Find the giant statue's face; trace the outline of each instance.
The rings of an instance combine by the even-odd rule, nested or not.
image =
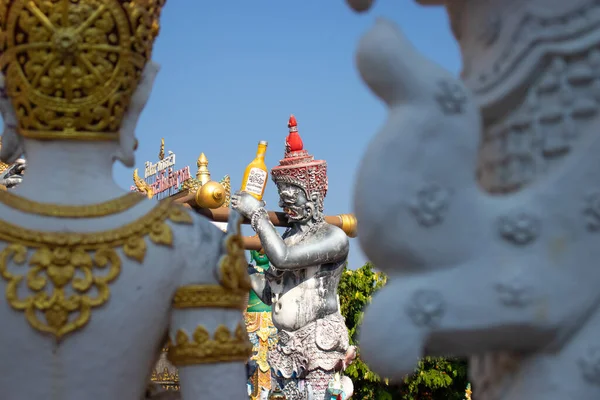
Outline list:
[[[303,223],[312,219],[315,211],[315,203],[307,198],[304,191],[296,185],[284,183],[277,184],[280,197],[279,203],[279,207],[282,208],[287,217],[289,222]]]

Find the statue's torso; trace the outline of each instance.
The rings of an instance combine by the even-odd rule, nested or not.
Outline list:
[[[269,276],[269,281],[273,298],[272,317],[274,325],[279,329],[294,331],[330,314],[338,312],[337,287],[339,283],[344,262],[311,266],[291,271],[278,271],[276,277]],[[284,241],[288,246],[300,241],[319,240],[316,236],[303,238],[299,235],[284,236]]]
[[[117,278],[108,283],[109,294],[106,301],[91,307],[90,319],[81,327],[76,327],[57,341],[54,335],[40,332],[31,326],[24,310],[15,310],[11,301],[0,301],[0,319],[4,328],[0,332],[0,381],[4,397],[16,400],[45,398],[66,400],[93,399],[140,399],[144,391],[150,371],[165,340],[169,321],[172,295],[178,286],[185,267],[185,254],[181,254],[182,249],[196,246],[196,253],[209,255],[218,251],[216,236],[204,235],[204,243],[192,243],[200,237],[195,232],[204,221],[189,217],[193,224],[182,224],[166,221],[172,236],[171,245],[158,244],[147,236],[144,240],[146,245],[143,260],[139,261],[127,256],[121,247],[114,248],[121,263]],[[3,221],[34,231],[73,232],[82,233],[114,230],[149,213],[156,203],[145,202],[129,210],[112,216],[89,219],[74,219],[50,218],[16,212],[0,204],[0,212]],[[33,266],[17,265],[11,261],[5,267],[14,274],[24,276],[23,282],[27,281],[27,272],[32,270]],[[18,292],[20,300],[32,295],[22,283]],[[110,264],[104,268],[93,268],[93,275],[99,276],[111,269]],[[48,278],[46,286],[49,293],[57,293],[56,285]],[[0,282],[3,298],[10,280],[5,277]],[[71,281],[65,287],[66,296],[76,293],[71,286],[76,281]],[[37,311],[37,322],[48,323],[43,313]],[[96,298],[97,291],[93,289],[80,295]],[[207,280],[214,280],[213,271],[206,271],[205,275]],[[12,244],[0,240],[0,251]],[[46,269],[39,274],[47,278],[50,270]],[[96,250],[87,253],[98,256],[100,252]],[[70,316],[71,320],[81,314],[75,312]],[[36,249],[32,249],[27,252],[30,258]]]
[[[292,272],[284,272],[280,278],[270,283],[273,296],[272,316],[274,324],[277,328],[292,331],[296,330],[327,315],[338,311],[337,291],[342,265],[336,264],[330,264],[300,269]]]

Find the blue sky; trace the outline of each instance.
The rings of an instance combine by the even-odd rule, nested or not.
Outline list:
[[[169,0],[163,12],[161,32],[155,45],[153,57],[161,66],[152,94],[136,130],[140,142],[136,163],[143,177],[143,161],[156,161],[161,137],[165,138],[166,149],[177,153],[177,169],[190,164],[192,174],[196,171],[196,159],[202,151],[206,154],[213,179],[218,180],[226,174],[231,176],[233,190],[239,189],[245,167],[254,157],[258,140],[269,141],[266,161],[269,168],[276,166],[283,154],[289,114],[295,114],[306,149],[317,158],[327,160],[329,171],[329,191],[325,204],[327,214],[351,213],[351,196],[355,173],[365,147],[385,119],[385,109],[361,81],[354,64],[354,52],[358,40],[381,15],[395,21],[419,50],[455,74],[459,72],[460,60],[456,44],[450,33],[446,15],[442,9],[419,6],[410,0],[379,0],[368,14],[357,14],[351,11],[344,0],[262,1],[240,1]],[[357,241],[351,240],[350,268],[360,267],[365,261]],[[115,178],[126,189],[132,184],[132,171],[119,165],[115,167]],[[277,208],[276,187],[270,180],[265,196],[269,210]],[[373,193],[373,202],[386,193]]]

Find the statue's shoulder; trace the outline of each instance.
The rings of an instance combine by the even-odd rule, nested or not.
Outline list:
[[[226,232],[224,232],[205,217],[176,204],[171,204],[172,210],[178,219],[185,220],[187,227],[182,227],[181,232],[185,232],[176,245],[182,248],[177,252],[183,257],[184,265],[184,274],[181,285],[200,284],[220,284],[232,290],[249,290],[250,288],[247,268],[248,262],[245,255],[241,225],[243,218],[239,213],[231,211]]]
[[[206,283],[214,283],[216,275],[214,270],[223,252],[225,233],[205,217],[179,204],[171,202],[168,206],[171,214],[175,216],[180,223],[173,224],[175,236],[174,245],[176,251],[183,263],[184,269],[183,284]]]
[[[330,224],[324,221],[319,227],[318,231],[327,236],[335,238],[343,241],[348,242],[348,237],[344,230],[337,226]]]

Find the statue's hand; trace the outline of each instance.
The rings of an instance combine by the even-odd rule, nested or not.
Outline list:
[[[245,192],[236,192],[231,198],[230,202],[232,209],[237,211],[242,215],[247,218],[251,218],[254,213],[265,206],[264,202],[255,198],[251,195]]]

